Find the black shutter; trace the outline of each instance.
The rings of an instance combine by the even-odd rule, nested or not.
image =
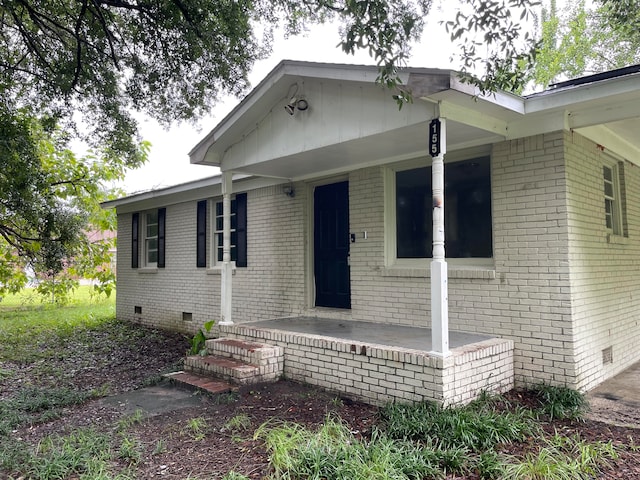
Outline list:
[[[206,219],[207,209],[207,200],[197,202],[197,267],[206,267],[206,233],[207,223]]]
[[[158,235],[157,268],[165,268],[165,235],[166,213],[166,208],[159,208],[158,211]]]
[[[236,251],[237,255],[236,262],[236,267],[247,267],[247,193],[236,194],[236,232],[237,238]]]
[[[139,240],[138,242],[139,234],[139,213],[133,213],[132,218],[132,227],[131,260],[131,268],[134,269],[138,268],[139,264]]]

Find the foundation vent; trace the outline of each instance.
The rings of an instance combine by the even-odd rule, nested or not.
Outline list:
[[[142,312],[142,307],[140,306],[134,306],[134,314],[141,314]]]
[[[182,312],[182,320],[185,322],[191,322],[192,320],[192,313],[190,312]]]
[[[602,350],[602,361],[604,365],[613,363],[613,359],[612,346],[610,346]]]

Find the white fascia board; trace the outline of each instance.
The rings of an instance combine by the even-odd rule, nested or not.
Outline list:
[[[222,195],[221,176],[217,176],[178,185],[159,190],[154,190],[102,203],[102,208],[106,209],[115,208],[118,214],[144,210],[220,196]],[[234,174],[232,192],[243,192],[259,188],[290,182],[288,180],[258,177],[242,174]]]
[[[548,90],[538,93],[533,94],[525,98],[525,105],[526,113],[531,113],[562,109],[572,110],[572,107],[585,106],[591,102],[596,102],[619,95],[630,95],[637,96],[640,89],[640,74],[630,74],[632,75],[621,76],[582,85],[578,85],[573,87],[567,87],[556,90]]]

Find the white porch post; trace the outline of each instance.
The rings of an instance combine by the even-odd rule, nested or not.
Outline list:
[[[444,357],[449,354],[448,305],[448,277],[447,264],[445,259],[444,190],[444,156],[446,149],[446,124],[444,119],[435,119],[430,123],[429,142],[432,159],[433,231],[433,249],[431,267],[431,307],[432,341],[431,354]]]
[[[221,276],[221,314],[220,325],[229,325],[233,324],[232,317],[232,276],[231,251],[231,204],[232,182],[232,172],[222,172],[222,179],[223,211],[223,256]]]

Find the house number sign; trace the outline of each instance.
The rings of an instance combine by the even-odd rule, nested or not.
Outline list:
[[[429,152],[432,157],[437,157],[441,152],[441,123],[439,119],[435,118],[430,122],[429,127]]]

